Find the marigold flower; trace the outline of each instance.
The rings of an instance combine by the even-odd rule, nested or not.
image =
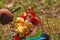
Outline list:
[[[19,23],[23,23],[24,21],[24,19],[20,17],[17,17],[16,21],[14,22]]]

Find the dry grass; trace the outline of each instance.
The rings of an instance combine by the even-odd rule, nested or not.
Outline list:
[[[24,1],[26,0],[22,1],[24,0],[13,0],[14,3],[13,4],[12,2],[13,6],[8,8],[8,7],[4,6],[6,5],[10,5],[8,4],[8,0],[7,1],[5,0],[0,0],[3,2],[2,7],[3,8],[7,8],[10,10],[15,9],[15,7],[19,6],[23,6],[22,9],[21,9],[18,11],[14,13],[14,21],[16,17],[21,13],[25,12],[25,10],[29,7],[27,6],[32,6],[30,5],[34,6],[36,13],[38,14],[42,21],[42,23],[41,27],[43,31],[44,32],[50,35],[50,40],[60,40],[60,17],[59,19],[60,15],[60,0],[49,0],[51,1],[47,0],[40,0],[42,1],[36,0],[31,0],[33,1],[29,0]],[[11,32],[10,25],[9,24],[5,25],[1,25],[0,23],[0,40],[11,40],[11,35],[14,33]],[[10,1],[10,3],[11,3],[11,2]],[[21,3],[20,4],[20,2],[21,2]]]

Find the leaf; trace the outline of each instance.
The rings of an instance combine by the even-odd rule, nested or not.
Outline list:
[[[0,1],[0,8],[2,8],[2,1]]]

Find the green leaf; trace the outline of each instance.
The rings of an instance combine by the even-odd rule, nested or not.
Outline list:
[[[0,8],[2,8],[2,2],[0,0]]]

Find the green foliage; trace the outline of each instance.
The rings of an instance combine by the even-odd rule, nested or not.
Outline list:
[[[2,8],[2,4],[3,5],[1,0],[0,3],[0,8]]]

